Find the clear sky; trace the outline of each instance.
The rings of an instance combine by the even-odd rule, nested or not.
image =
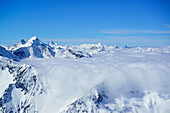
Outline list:
[[[48,41],[52,40],[60,44],[69,44],[92,43],[96,43],[100,42],[109,45],[123,45],[146,46],[165,46],[170,45],[170,0],[0,0],[0,44],[12,44],[17,42],[22,39],[28,40],[31,36],[36,36],[43,41]]]

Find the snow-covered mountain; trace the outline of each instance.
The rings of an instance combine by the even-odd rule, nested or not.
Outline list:
[[[13,45],[9,46],[0,46],[1,51],[0,55],[15,60],[21,60],[27,58],[52,58],[56,57],[67,58],[90,58],[94,55],[98,53],[105,52],[114,53],[115,51],[119,51],[123,49],[128,49],[132,48],[132,47],[124,46],[110,46],[102,45],[101,43],[95,44],[84,44],[75,46],[71,45],[62,46],[52,41],[46,44],[47,43],[44,43],[35,36],[31,38],[26,42],[24,39],[23,41],[23,39],[19,42]],[[143,47],[133,47],[134,48],[130,50],[132,50],[136,52],[146,52],[144,53],[151,52],[163,52],[170,53],[170,47],[166,47],[162,48],[162,47],[157,48]]]
[[[32,103],[36,100],[32,99],[43,93],[43,89],[42,84],[39,80],[35,69],[32,66],[28,65],[22,65],[18,66],[13,64],[12,61],[6,58],[0,56],[0,69],[1,67],[0,76],[1,83],[0,86],[0,94],[0,112],[6,113],[13,112],[35,112],[36,106],[35,107]]]
[[[15,59],[17,58],[23,60],[21,59],[30,58],[51,58],[55,57],[72,58],[77,58],[88,57],[92,57],[87,53],[85,52],[72,50],[72,49],[67,47],[67,48],[60,46],[59,46],[54,42],[52,41],[49,43],[48,44],[44,43],[41,41],[35,36],[31,38],[26,42],[23,39],[19,42],[11,46],[4,46],[2,47],[0,46],[3,51],[7,51],[5,52],[12,55],[5,55],[5,53],[0,56],[4,55],[4,57],[7,57],[11,59]]]
[[[57,45],[58,44],[53,41],[51,41],[47,44],[50,45],[52,47],[56,47]]]
[[[27,58],[30,57],[44,58],[48,58],[46,57],[50,58],[55,56],[55,54],[50,46],[42,42],[36,37],[32,37],[32,38],[28,40],[28,41],[17,48],[15,48],[12,52],[13,54],[17,56],[21,59]]]
[[[0,113],[32,113],[36,112],[43,113],[107,113],[169,113],[170,109],[170,46],[164,47],[139,47],[117,46],[107,46],[100,43],[96,44],[68,45],[59,45],[54,42],[44,43],[36,37],[33,37],[27,41],[21,40],[20,42],[10,46],[1,45],[0,48]]]

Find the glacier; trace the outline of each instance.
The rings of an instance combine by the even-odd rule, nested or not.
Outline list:
[[[1,45],[0,46],[0,112],[5,113],[31,113],[35,112],[44,113],[116,113],[169,113],[170,111],[170,46],[162,47],[147,47],[115,46],[108,46],[100,43],[96,44],[66,45],[59,45],[52,41],[46,44],[36,37],[33,37],[27,41],[23,40],[11,46]]]

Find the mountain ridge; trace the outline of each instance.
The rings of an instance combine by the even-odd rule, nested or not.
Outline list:
[[[59,45],[53,41],[52,41],[48,43],[44,43],[39,39],[35,36],[31,38],[26,42],[23,38],[20,42],[10,46],[0,46],[1,52],[1,56],[2,56],[15,60],[22,60],[26,58],[53,58],[57,57],[66,58],[91,58],[92,56],[101,52],[113,52],[124,49],[131,49],[137,52],[148,52],[153,51],[157,52],[164,51],[169,53],[170,51],[170,47],[158,48],[144,48],[124,46],[115,46],[117,45],[111,46],[107,46],[100,43],[96,44],[84,44],[76,46],[69,45],[63,46]]]

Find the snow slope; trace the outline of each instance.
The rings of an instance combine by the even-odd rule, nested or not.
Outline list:
[[[161,47],[157,48],[151,47],[146,47],[108,46],[100,44],[86,44],[75,46],[76,45],[62,46],[51,42],[49,46],[55,53],[55,57],[38,58],[34,57],[25,58],[20,61],[13,61],[0,56],[0,108],[1,112],[21,112],[60,113],[76,113],[80,112],[97,113],[169,113],[170,109],[170,47]],[[84,57],[77,59],[75,54],[88,55],[91,57]],[[37,42],[34,46],[40,46],[42,43]],[[34,41],[30,41],[28,48],[34,43]],[[70,54],[70,58],[64,57],[64,55],[69,56]]]

